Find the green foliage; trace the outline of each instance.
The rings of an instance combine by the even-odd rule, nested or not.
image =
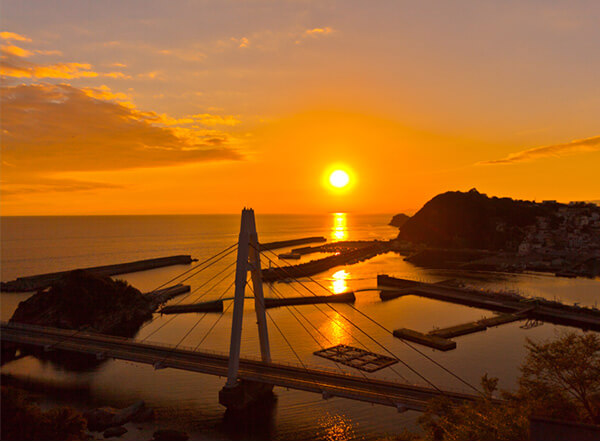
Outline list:
[[[590,423],[600,423],[600,337],[594,333],[583,334],[569,333],[556,340],[539,343],[528,340],[527,347],[529,352],[520,369],[519,387],[516,393],[502,392],[503,401],[494,400],[493,395],[497,390],[498,379],[483,376],[481,383],[483,394],[478,400],[456,406],[448,398],[440,397],[431,402],[427,410],[420,419],[425,439],[446,440],[523,440],[529,438],[529,419],[531,415]]]
[[[497,378],[488,378],[486,374],[482,379],[483,396],[475,402],[466,402],[456,407],[449,399],[441,396],[430,403],[428,409],[419,420],[425,432],[425,439],[444,440],[523,440],[528,438],[528,432],[529,422],[527,409],[514,402],[499,403],[493,400],[492,396],[495,391],[498,380]]]
[[[533,413],[550,417],[600,424],[600,337],[594,333],[581,334],[570,333],[555,341],[536,343],[528,339],[527,348],[530,352],[521,368],[522,375],[519,381],[520,388],[517,396],[530,402]]]
[[[1,428],[1,440],[82,440],[86,438],[85,431],[88,424],[81,414],[72,408],[64,407],[57,408],[44,412],[36,405],[31,403],[22,391],[2,385]]]

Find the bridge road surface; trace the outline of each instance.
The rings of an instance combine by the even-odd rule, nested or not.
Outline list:
[[[47,351],[58,349],[94,355],[100,359],[114,358],[152,365],[156,368],[172,368],[227,377],[228,356],[215,353],[194,351],[161,344],[137,342],[131,339],[86,332],[12,323],[0,322],[0,335],[2,341],[43,347]],[[477,396],[447,391],[441,392],[433,388],[366,378],[349,374],[277,363],[268,363],[241,357],[238,375],[240,379],[265,383],[277,386],[319,393],[325,398],[334,396],[395,407],[402,410],[424,411],[429,400],[442,394],[457,402],[476,400]]]

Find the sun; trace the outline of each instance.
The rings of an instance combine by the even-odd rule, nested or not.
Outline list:
[[[348,173],[342,170],[336,170],[331,173],[329,177],[329,181],[331,185],[337,188],[343,188],[347,186],[350,180]]]

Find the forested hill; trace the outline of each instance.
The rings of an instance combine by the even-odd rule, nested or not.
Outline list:
[[[431,247],[452,248],[467,248],[497,250],[515,250],[526,235],[525,227],[535,225],[537,217],[545,217],[551,223],[555,223],[557,209],[564,204],[554,203],[538,203],[507,198],[489,197],[473,189],[468,192],[447,192],[436,196],[428,202],[413,216],[402,225],[398,238],[415,243],[425,244]]]

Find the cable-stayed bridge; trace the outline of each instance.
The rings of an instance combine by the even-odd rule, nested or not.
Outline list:
[[[336,361],[337,369],[308,367],[303,361],[286,335],[265,308],[261,271],[261,257],[268,259],[271,265],[278,265],[261,250],[255,224],[254,211],[244,208],[238,242],[158,287],[153,292],[176,280],[181,283],[212,266],[237,250],[237,260],[180,299],[180,303],[222,275],[219,280],[199,296],[197,300],[210,293],[214,293],[214,288],[235,274],[235,278],[217,299],[223,299],[230,289],[235,286],[233,302],[221,313],[195,348],[186,348],[180,345],[209,313],[204,313],[175,345],[153,343],[147,339],[170,323],[177,315],[171,317],[143,339],[137,340],[88,332],[81,330],[69,330],[24,324],[1,322],[0,335],[3,342],[42,348],[47,352],[60,350],[92,355],[101,360],[111,358],[152,365],[155,369],[172,368],[227,377],[227,381],[219,396],[219,402],[229,408],[241,409],[272,391],[273,386],[277,386],[319,393],[325,398],[340,397],[395,407],[400,411],[425,409],[428,401],[435,397],[444,396],[455,402],[475,400],[480,397],[478,390],[462,378],[407,342],[403,342],[430,362],[473,389],[475,394],[458,393],[440,389],[419,371],[398,357],[357,323],[330,304],[325,305],[346,321],[341,326],[365,349],[370,350],[363,341],[368,339],[429,385],[417,386],[408,382],[383,380],[370,377],[362,371],[351,373],[344,371]],[[241,339],[246,287],[252,291],[261,352],[260,359],[241,357]],[[199,349],[206,338],[231,306],[233,310],[229,354],[221,354]],[[274,362],[271,357],[267,324],[267,316],[297,359],[298,365]],[[287,309],[319,347],[324,350],[323,340],[335,345],[295,305]],[[383,325],[351,305],[364,318],[391,334]],[[303,282],[295,281],[310,294],[302,296],[319,296]],[[322,313],[331,319],[325,308],[313,305]],[[401,378],[406,378],[393,367],[389,368]],[[281,298],[279,291],[273,286],[271,290]],[[299,294],[303,292],[295,286],[291,285]],[[329,290],[314,280],[323,290]],[[236,269],[227,272],[234,264]]]
[[[16,343],[44,347],[49,351],[56,350],[70,351],[94,355],[99,359],[112,358],[153,365],[157,368],[172,368],[221,376],[227,376],[229,361],[228,355],[182,348],[162,344],[143,342],[111,336],[82,332],[74,336],[72,331],[53,328],[1,322],[0,329],[3,340]],[[374,379],[370,379],[355,375],[282,363],[269,362],[241,357],[238,372],[239,380],[320,393],[325,398],[336,396],[395,407],[399,409],[424,410],[428,401],[442,393],[455,401],[472,400],[474,396],[429,388]]]

